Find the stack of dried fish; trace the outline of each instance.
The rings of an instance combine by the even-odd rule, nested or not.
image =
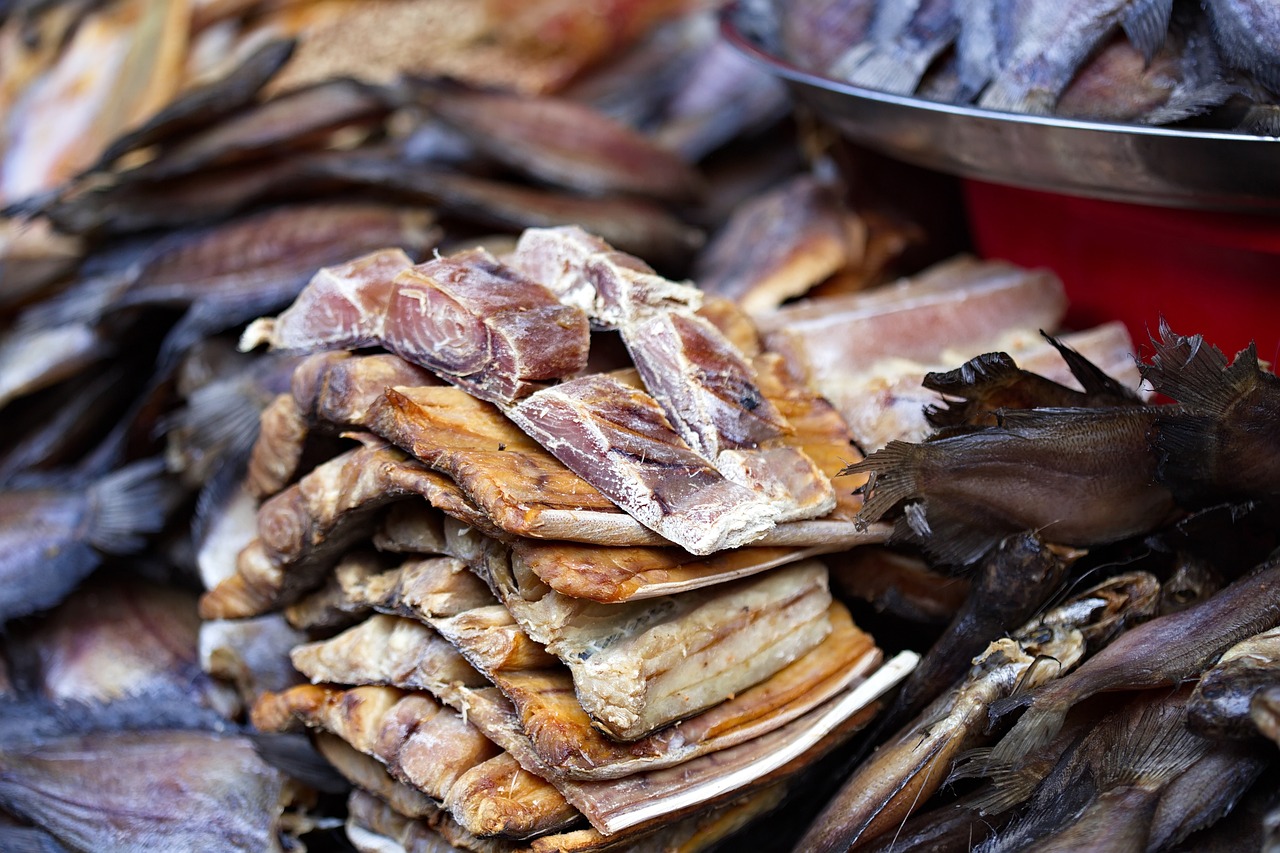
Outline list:
[[[505,262],[477,248],[416,265],[400,250],[387,250],[319,271],[289,310],[249,326],[242,344],[307,355],[294,370],[292,387],[267,408],[247,480],[260,504],[233,563],[223,566],[200,604],[225,658],[248,660],[234,637],[235,625],[279,615],[321,639],[280,649],[313,684],[258,695],[252,719],[262,731],[315,728],[319,746],[363,793],[350,804],[355,835],[437,831],[454,845],[531,841],[533,849],[597,849],[660,833],[699,847],[777,800],[784,782],[867,722],[877,698],[911,668],[909,655],[882,667],[881,652],[829,592],[826,567],[811,558],[880,536],[853,523],[860,504],[851,494],[837,499],[830,481],[852,450],[840,416],[760,349],[748,317],[576,228],[526,230]],[[342,434],[360,444],[306,470],[314,441]],[[630,364],[586,366],[592,349],[621,337]],[[352,353],[373,344],[394,354]]]
[[[1216,125],[1272,135],[1278,132],[1276,103],[1280,98],[1280,15],[1269,0],[1127,0],[1120,2],[1081,3],[1040,0],[1010,4],[994,2],[874,2],[870,0],[809,0],[774,4],[774,19],[764,27],[775,35],[777,51],[802,67],[864,88],[998,110],[1147,124],[1168,124],[1217,110]]]

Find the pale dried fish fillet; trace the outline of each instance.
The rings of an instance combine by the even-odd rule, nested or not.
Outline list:
[[[369,608],[351,600],[344,591],[344,579],[346,584],[356,583],[359,579],[377,574],[385,568],[377,554],[364,550],[355,550],[342,557],[321,587],[282,609],[284,616],[290,625],[300,630],[330,632],[345,628],[367,615]]]
[[[422,620],[437,616],[449,616],[492,604],[495,600],[491,591],[462,561],[450,556],[406,561],[399,567],[375,574],[359,575],[349,574],[338,579],[347,607],[369,608],[385,613],[406,616]]]
[[[444,553],[445,541],[443,530],[443,514],[425,502],[402,502],[389,507],[378,524],[373,537],[373,545],[378,551],[405,554],[435,554]]]
[[[355,787],[374,795],[400,815],[414,819],[422,818],[434,823],[438,822],[443,814],[439,805],[424,793],[392,777],[378,760],[356,749],[336,735],[325,732],[317,732],[312,739],[316,748],[333,767]]]
[[[747,488],[727,480],[678,436],[654,399],[610,376],[595,375],[571,380],[533,394],[509,410],[507,415],[569,468],[580,475],[644,525],[696,555],[751,543],[766,533],[777,521],[779,510]]]

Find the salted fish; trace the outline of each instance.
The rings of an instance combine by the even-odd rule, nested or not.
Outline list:
[[[438,381],[426,370],[389,354],[354,356],[345,351],[319,353],[305,357],[293,372],[289,391],[276,397],[262,414],[259,434],[250,455],[246,483],[256,496],[265,497],[277,493],[296,477],[309,435],[317,430],[328,431],[367,427],[369,410],[387,388],[397,385],[430,385]],[[400,251],[388,254],[394,267],[400,268]]]
[[[517,246],[513,262],[533,276],[540,276],[567,303],[582,306],[594,323],[618,329],[649,393],[656,399],[679,436],[730,480],[750,489],[777,509],[776,521],[821,517],[834,507],[834,494],[827,479],[803,452],[783,441],[792,428],[758,388],[752,365],[713,323],[689,311],[701,301],[690,286],[664,280],[638,259],[619,253],[602,240],[576,228],[526,230]]]
[[[258,535],[237,557],[236,572],[204,595],[200,605],[203,618],[240,618],[257,615],[291,602],[319,584],[351,544],[369,537],[376,523],[375,510],[397,500],[422,498],[489,533],[499,533],[449,480],[380,441],[369,437],[367,444],[323,464],[295,484],[263,504],[258,513]]]
[[[995,641],[975,659],[969,673],[882,746],[849,777],[800,841],[799,849],[822,851],[841,850],[891,830],[943,785],[949,764],[965,749],[977,745],[986,730],[988,711],[994,702],[1035,684],[1052,683],[1062,672],[1075,666],[1086,652],[1085,628],[1113,619],[1127,606],[1127,599],[1094,594],[1105,585],[1100,585],[1029,621],[1010,636]]]
[[[265,732],[292,729],[295,719],[307,726],[331,732],[361,752],[380,760],[395,777],[438,801],[465,830],[479,836],[528,837],[569,826],[580,817],[549,784],[525,770],[458,713],[439,704],[426,693],[409,693],[389,687],[357,687],[350,689],[305,685],[281,693],[265,695],[254,708],[253,722]]]
[[[340,268],[326,270],[312,279],[296,302],[278,318],[251,323],[241,340],[242,349],[269,342],[274,349],[303,352],[379,344],[409,361],[425,367],[480,398],[507,405],[552,381],[576,374],[584,368],[588,349],[587,319],[579,310],[560,304],[544,287],[523,277],[480,248],[403,269],[387,281],[383,257],[364,258]],[[352,319],[335,327],[327,320],[313,321],[336,311]]]
[[[287,623],[281,614],[275,613],[247,619],[202,621],[199,628],[198,645],[200,667],[204,672],[234,686],[247,708],[251,706],[264,692],[284,690],[301,682],[302,677],[293,666],[289,654],[293,647],[307,640],[307,636]]]
[[[507,412],[508,416],[569,468],[592,484],[642,524],[695,554],[705,554],[750,543],[760,537],[778,522],[779,510],[748,488],[728,480],[680,438],[657,403],[645,393],[610,376],[594,375],[575,379],[535,393]]]
[[[318,752],[355,788],[372,795],[397,814],[407,819],[423,818],[437,825],[445,820],[447,813],[430,797],[409,785],[399,781],[389,774],[385,766],[375,758],[359,751],[336,735],[321,731],[312,736]]]
[[[1188,704],[1188,725],[1199,734],[1209,737],[1253,737],[1257,730],[1250,716],[1251,704],[1255,696],[1270,687],[1280,685],[1280,628],[1272,628],[1238,643],[1223,653],[1213,666],[1202,673]]]
[[[832,189],[809,175],[800,175],[757,197],[738,208],[698,256],[692,277],[703,291],[731,299],[749,315],[775,309],[789,299],[805,294],[809,289],[858,259],[859,250],[850,221],[852,214],[842,208]]]

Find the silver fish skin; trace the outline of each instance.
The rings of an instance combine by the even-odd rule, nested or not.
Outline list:
[[[158,460],[148,460],[127,466],[87,486],[70,483],[14,488],[0,492],[0,623],[57,604],[99,564],[102,553],[123,554],[138,552],[145,543],[144,534],[157,532],[166,520],[168,485],[161,477],[164,465]]]
[[[1280,6],[1271,0],[1206,0],[1203,4],[1212,20],[1215,37],[1227,62],[1233,66],[1251,74],[1273,91],[1280,91]]]
[[[0,750],[0,805],[52,834],[61,842],[77,850],[186,851],[246,850],[281,851],[278,834],[281,809],[287,797],[286,776],[262,761],[249,738],[205,731],[105,732],[62,738],[35,746]]]
[[[1136,21],[1144,21],[1148,15],[1168,22],[1173,0],[1028,0],[1018,23],[1016,46],[979,101],[980,106],[991,109],[1048,115],[1079,68],[1122,23],[1135,21],[1125,28],[1131,33],[1143,31]],[[1153,24],[1146,29],[1156,31],[1160,28]]]
[[[912,0],[912,2],[883,2],[878,5],[876,17],[871,26],[870,39],[854,46],[832,66],[832,74],[856,86],[902,94],[914,92],[934,59],[953,43],[960,33],[960,24],[952,0]]]

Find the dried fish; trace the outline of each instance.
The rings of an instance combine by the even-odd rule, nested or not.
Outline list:
[[[1147,845],[1147,850],[1168,849],[1181,842],[1192,832],[1213,824],[1232,810],[1243,795],[1267,767],[1268,760],[1251,745],[1219,742],[1211,745],[1203,757],[1164,788],[1152,819]]]
[[[55,384],[82,371],[86,367],[100,360],[114,349],[109,339],[98,329],[82,322],[43,329],[11,329],[0,341],[0,408],[22,396]]]
[[[11,485],[0,494],[0,530],[4,594],[0,604],[0,622],[48,608],[58,603],[100,564],[103,554],[131,554],[143,548],[145,534],[158,532],[168,515],[167,485],[160,476],[164,466],[156,459],[131,464],[88,484],[51,479],[21,487]]]
[[[655,401],[645,393],[608,376],[592,374],[536,393],[508,412],[509,417],[560,460],[647,527],[693,553],[702,555],[749,543],[765,534],[777,522],[778,510],[745,487],[729,481],[680,439]]]
[[[751,315],[778,308],[785,300],[806,294],[807,290],[858,259],[859,247],[854,237],[856,219],[840,205],[834,189],[807,175],[800,175],[740,206],[697,258],[693,276],[702,290],[730,298]]]
[[[572,189],[599,195],[617,191],[666,200],[686,200],[697,194],[703,182],[697,172],[676,155],[584,105],[551,97],[534,98],[482,92],[452,92],[438,88],[419,92],[419,97],[430,112],[466,135],[472,143],[496,159],[535,178]]]
[[[1156,482],[1156,458],[1148,450],[1147,432],[1159,416],[1159,407],[1128,406],[1116,408],[1037,409],[1003,413],[1001,426],[929,440],[916,445],[895,440],[845,471],[870,474],[862,517],[874,522],[897,510],[894,539],[919,542],[930,554],[946,564],[971,564],[1009,535],[1035,530],[1052,543],[1073,546],[1097,545],[1156,530],[1179,515],[1171,493]]]
[[[1202,675],[1188,704],[1188,725],[1199,734],[1208,737],[1225,737],[1246,738],[1254,736],[1257,730],[1250,716],[1251,701],[1262,691],[1280,683],[1280,628],[1272,628],[1238,643],[1229,649]]]
[[[248,619],[203,621],[199,630],[199,659],[201,668],[209,674],[233,685],[248,708],[264,693],[281,691],[301,682],[302,678],[293,666],[289,656],[290,650],[307,639],[305,635],[291,627],[278,613]]]
[[[1181,337],[1162,323],[1159,341],[1152,340],[1157,351],[1141,371],[1157,392],[1171,396],[1182,408],[1155,422],[1153,443],[1160,456],[1159,476],[1186,505],[1197,506],[1226,501],[1237,502],[1276,494],[1280,487],[1280,461],[1271,449],[1276,415],[1280,410],[1280,378],[1260,367],[1254,345],[1243,350],[1229,367],[1221,351],[1205,342],[1201,336]]]
[[[779,35],[782,48],[787,56],[808,70],[824,74],[832,63],[852,45],[861,42],[869,31],[873,14],[879,4],[871,0],[800,0],[800,2],[774,3],[779,13]]]
[[[553,380],[573,375],[584,367],[588,348],[588,324],[582,312],[559,303],[547,290],[479,249],[401,270],[388,281],[389,268],[399,263],[399,256],[377,254],[314,276],[295,304],[275,320],[262,320],[247,329],[240,345],[246,350],[266,341],[275,349],[295,352],[367,345],[376,341],[408,361],[424,366],[481,399],[508,404]],[[316,338],[310,317],[320,305],[347,321]]]
[[[0,803],[76,849],[126,849],[139,851],[244,849],[279,851],[280,813],[289,798],[287,777],[263,761],[248,737],[205,732],[160,730],[140,732],[106,732],[61,738],[29,747],[5,747],[0,755],[5,777],[0,784]]]
[[[913,92],[936,57],[949,47],[960,34],[960,21],[950,0],[918,0],[905,4],[878,4],[866,40],[857,43],[832,63],[829,73],[856,86],[904,94]]]
[[[1075,665],[1085,653],[1085,640],[1080,628],[1114,615],[1114,602],[1084,594],[1029,622],[1011,636],[993,642],[974,661],[969,673],[892,739],[879,747],[846,781],[799,842],[797,849],[821,851],[840,850],[891,830],[943,784],[949,764],[961,752],[979,742],[985,730],[988,708],[997,700],[1051,679]]]
[[[1204,5],[1212,22],[1214,34],[1226,60],[1235,67],[1248,72],[1273,90],[1280,90],[1280,65],[1276,58],[1280,41],[1280,18],[1272,5],[1258,0],[1210,0]]]
[[[1280,583],[1280,565],[1273,563],[1262,566],[1257,572],[1230,585],[1219,594],[1184,611],[1156,618],[1123,634],[1074,673],[1035,692],[994,705],[991,713],[995,719],[1020,706],[1030,707],[993,751],[993,758],[1007,763],[1045,743],[1059,730],[1069,708],[1088,697],[1104,691],[1141,689],[1176,684],[1200,673],[1232,645],[1280,623],[1280,601],[1275,594],[1276,583]]]
[[[872,604],[876,610],[914,622],[928,624],[948,624],[969,597],[970,582],[964,578],[946,575],[931,570],[922,558],[879,546],[868,546],[853,549],[826,558],[833,592],[839,597],[862,599]]]

